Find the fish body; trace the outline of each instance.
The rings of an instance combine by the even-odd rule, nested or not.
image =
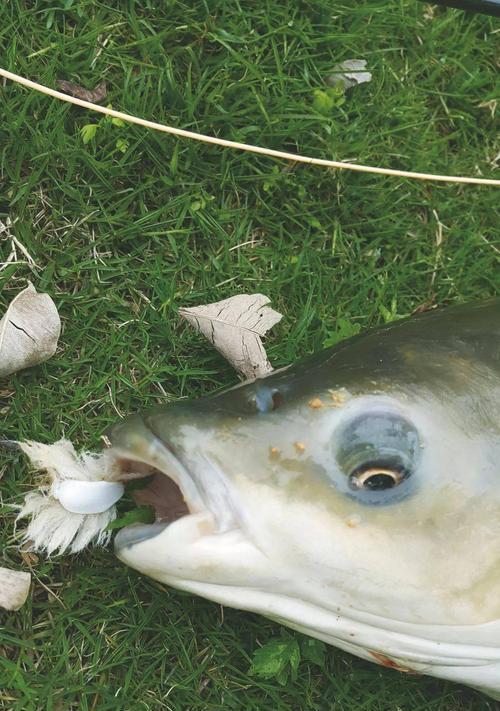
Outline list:
[[[500,0],[436,0],[436,4],[438,4],[461,9],[472,12],[479,12],[496,16],[500,16]]]
[[[357,336],[291,366],[198,401],[182,401],[132,416],[113,427],[108,436],[117,457],[133,470],[153,471],[168,485],[167,501],[158,523],[127,527],[116,536],[116,553],[123,562],[162,582],[236,608],[254,611],[368,660],[410,673],[423,673],[468,684],[500,699],[500,299],[424,313]]]

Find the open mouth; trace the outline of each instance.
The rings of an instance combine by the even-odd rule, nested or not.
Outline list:
[[[178,484],[161,471],[149,465],[130,460],[121,459],[117,462],[126,480],[137,482],[139,486],[132,488],[131,495],[137,506],[149,506],[154,513],[154,522],[147,524],[136,523],[124,527],[115,538],[115,548],[120,549],[153,537],[158,534],[174,522],[192,513]]]
[[[128,460],[121,460],[119,464],[123,472],[130,472],[130,476],[134,481],[138,475],[138,468],[142,469],[140,474],[142,481],[138,479],[138,486],[131,491],[131,495],[135,503],[139,506],[148,506],[153,509],[156,523],[171,523],[186,515],[192,514],[178,484],[164,473],[155,468]]]
[[[236,527],[232,500],[226,478],[218,467],[201,450],[195,449],[182,457],[189,462],[183,462],[175,451],[144,424],[143,420],[136,417],[119,424],[111,433],[109,444],[118,471],[117,478],[124,483],[142,479],[130,494],[138,505],[152,506],[156,521],[151,524],[133,524],[122,529],[115,539],[115,546],[131,545],[139,540],[150,538],[182,518],[201,513],[207,514],[213,518],[214,532],[220,532]]]
[[[120,550],[153,538],[180,519],[184,518],[199,512],[200,506],[189,505],[189,500],[178,483],[165,472],[149,464],[128,459],[118,458],[117,463],[122,473],[122,480],[137,482],[130,493],[135,503],[139,506],[150,506],[154,514],[154,523],[135,523],[124,527],[117,534],[114,541],[115,550],[119,553]]]

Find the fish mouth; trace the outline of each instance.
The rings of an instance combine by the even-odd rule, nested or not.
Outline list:
[[[179,485],[165,473],[152,467],[148,467],[148,473],[144,475],[144,483],[140,488],[136,488],[130,493],[134,501],[138,506],[147,506],[151,508],[154,514],[154,522],[147,524],[132,524],[121,529],[116,536],[114,543],[116,549],[127,547],[156,536],[172,524],[184,517],[195,513],[189,507]],[[140,463],[129,460],[120,460],[119,465],[122,469],[126,469],[135,474]]]
[[[132,524],[121,529],[116,536],[114,543],[116,552],[156,536],[182,519],[199,515],[212,522],[210,533],[222,533],[238,527],[235,507],[226,477],[217,465],[201,452],[197,453],[197,467],[190,467],[183,456],[174,450],[171,444],[158,437],[143,421],[133,418],[131,422],[127,420],[114,428],[106,438],[114,456],[120,480],[126,482],[138,480],[138,485],[131,493],[136,504],[150,507],[154,510],[155,521],[149,524]]]

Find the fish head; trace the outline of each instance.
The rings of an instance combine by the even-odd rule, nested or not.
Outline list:
[[[123,562],[162,582],[235,607],[256,611],[318,636],[337,614],[360,620],[395,620],[414,625],[480,625],[500,616],[500,305],[496,303],[430,313],[355,337],[292,366],[218,394],[191,402],[182,401],[127,418],[108,433],[117,457],[149,467],[169,483],[172,515],[166,507],[162,522],[125,528],[116,536],[116,553]]]

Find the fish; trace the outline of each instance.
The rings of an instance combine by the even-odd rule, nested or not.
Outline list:
[[[500,0],[437,0],[436,4],[444,5],[450,7],[462,9],[471,12],[478,12],[488,14],[495,16],[500,16]]]
[[[122,562],[157,581],[228,606],[257,613],[364,659],[409,674],[425,674],[465,684],[500,700],[500,298],[432,310],[361,333],[292,365],[197,400],[182,400],[128,416],[107,431],[108,442],[125,472],[141,472],[149,483],[142,492],[158,502],[157,520],[150,524],[134,524],[121,530],[115,538],[115,553]]]

